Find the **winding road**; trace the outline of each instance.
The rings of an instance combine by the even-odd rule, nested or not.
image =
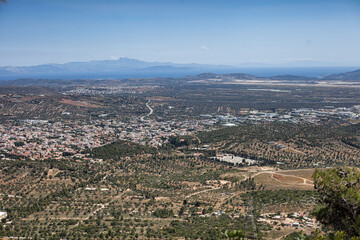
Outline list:
[[[141,119],[140,117],[141,121],[144,121],[144,118],[149,116],[153,114],[153,108],[150,107],[149,104],[151,102],[149,99],[147,103],[146,102],[146,107],[149,108],[150,112],[146,115],[141,117]]]

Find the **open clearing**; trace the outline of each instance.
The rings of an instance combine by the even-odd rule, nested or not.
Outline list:
[[[261,170],[256,172],[252,169],[253,174],[248,175],[254,177],[256,183],[260,185],[261,183],[267,190],[274,189],[280,189],[303,190],[314,190],[312,176],[314,169],[289,170],[282,170],[268,169],[266,170]]]

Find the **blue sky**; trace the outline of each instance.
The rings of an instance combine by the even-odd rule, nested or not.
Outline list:
[[[179,63],[202,63],[236,65],[247,63],[257,63],[264,66],[282,65],[287,66],[293,65],[360,66],[360,0],[175,0],[29,0],[8,0],[8,3],[0,5],[0,66],[17,65],[34,65],[46,63],[62,63],[72,61],[82,61],[108,59],[127,57],[150,61],[169,61]]]

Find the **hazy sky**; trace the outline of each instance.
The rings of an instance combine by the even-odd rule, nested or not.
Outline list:
[[[360,66],[360,0],[97,0],[8,0],[8,3],[0,3],[0,66],[13,65],[33,65],[45,63],[62,63],[72,61],[84,61],[127,57],[150,61],[188,62],[237,65],[244,63],[287,64],[303,65],[311,63],[331,66],[340,65]]]

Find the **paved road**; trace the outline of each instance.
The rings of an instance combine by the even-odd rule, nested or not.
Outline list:
[[[150,101],[149,99],[147,103],[146,102],[146,107],[151,111],[146,115],[141,117],[140,119],[143,121],[145,117],[147,117],[153,114],[153,107],[152,109],[149,105]]]

